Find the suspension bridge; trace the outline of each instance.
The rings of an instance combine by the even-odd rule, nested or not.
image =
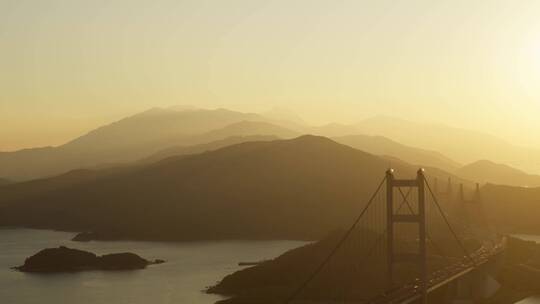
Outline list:
[[[372,304],[395,303],[475,303],[494,294],[498,287],[493,277],[505,248],[505,238],[494,233],[483,213],[482,200],[478,184],[475,191],[468,200],[462,183],[457,195],[453,192],[450,180],[446,192],[440,192],[436,178],[427,178],[423,169],[419,169],[414,179],[397,179],[394,171],[390,168],[352,225],[338,240],[332,249],[307,277],[291,294],[284,303],[368,303]],[[305,292],[318,277],[324,276],[326,268],[331,268],[335,260],[344,260],[345,253],[355,255],[355,265],[340,266],[346,270],[355,267],[362,276],[355,292],[348,292],[351,297],[318,298]]]

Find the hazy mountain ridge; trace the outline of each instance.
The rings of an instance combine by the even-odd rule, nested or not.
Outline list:
[[[0,176],[17,181],[52,176],[76,169],[102,167],[107,164],[128,163],[147,157],[173,147],[199,145],[222,140],[234,136],[276,136],[282,138],[292,138],[302,134],[311,134],[327,136],[335,136],[337,140],[363,150],[383,156],[402,159],[406,162],[441,168],[447,171],[453,171],[458,168],[460,159],[469,159],[473,161],[480,159],[488,159],[508,164],[533,164],[529,168],[534,171],[536,164],[540,163],[540,152],[514,146],[494,137],[477,132],[438,125],[421,124],[388,117],[377,117],[365,120],[355,125],[337,124],[329,124],[318,127],[305,126],[300,122],[280,121],[251,113],[242,113],[223,109],[205,110],[188,107],[172,108],[154,108],[99,128],[64,145],[57,147],[50,147],[0,153]],[[358,134],[373,134],[373,137]]]
[[[272,123],[256,121],[243,121],[237,122],[218,129],[212,130],[201,135],[193,137],[187,140],[192,144],[199,144],[224,139],[231,136],[231,134],[235,136],[255,136],[272,135],[284,139],[288,139],[299,136],[301,133],[296,132]]]
[[[200,144],[240,135],[276,135],[271,132],[292,136],[294,132],[269,124],[261,124],[266,120],[261,115],[236,112],[222,109],[214,110],[195,110],[179,111],[168,109],[154,108],[96,129],[62,146],[21,150],[21,151],[0,153],[0,177],[10,178],[16,180],[24,180],[57,175],[74,169],[85,168],[90,168],[103,163],[128,162],[137,160],[172,146]]]
[[[387,168],[387,160],[337,143],[326,138],[310,136],[303,136],[295,139],[266,142],[249,142],[195,155],[169,158],[144,167],[90,179],[63,187],[30,194],[24,184],[3,187],[0,191],[0,224],[5,225],[23,226],[81,231],[96,231],[113,238],[164,240],[284,238],[297,239],[317,239],[331,230],[350,222],[362,206],[362,200],[374,190]],[[418,167],[397,163],[395,167],[399,176],[414,176]],[[439,178],[444,179],[452,175],[444,173]],[[59,183],[54,178],[44,183]],[[18,197],[16,193],[27,193]]]
[[[374,116],[353,124],[332,123],[316,127],[311,127],[309,132],[314,134],[333,137],[341,137],[359,134],[373,136],[381,136],[404,145],[421,149],[435,151],[458,163],[470,163],[480,160],[487,159],[499,163],[503,163],[530,173],[540,172],[540,149],[519,146],[493,135],[478,131],[444,125],[444,124],[416,122],[389,116]]]
[[[249,120],[254,121],[262,121],[265,119],[257,114],[236,112],[224,109],[210,110],[197,110],[179,111],[168,109],[154,108],[132,116],[94,130],[66,144],[67,147],[74,147],[81,146],[85,147],[92,146],[98,147],[104,143],[119,145],[136,145],[148,142],[157,142],[161,140],[167,140],[171,138],[205,133],[241,121]],[[159,138],[155,132],[160,132]]]
[[[151,163],[155,162],[171,157],[186,155],[198,154],[204,152],[216,150],[222,148],[232,145],[248,142],[269,141],[278,140],[279,138],[275,136],[270,136],[255,135],[251,136],[235,136],[226,138],[222,140],[215,141],[204,144],[195,145],[191,146],[176,146],[165,149],[154,154],[148,157],[141,159],[140,162],[145,163]]]
[[[530,174],[536,172],[540,173],[540,149],[515,145],[496,136],[478,131],[454,127],[441,124],[415,122],[388,116],[375,116],[353,124],[332,123],[316,127],[309,127],[307,133],[332,137],[343,137],[356,135],[373,136],[381,136],[405,146],[413,147],[420,150],[436,151],[455,164],[450,164],[443,165],[445,169],[458,168],[460,163],[470,163],[485,159],[504,164],[523,170]],[[405,157],[388,153],[386,155],[401,158]],[[425,153],[418,150],[419,154]]]
[[[355,135],[348,135],[350,136],[334,137],[332,138],[338,142],[376,155],[387,156],[400,159],[411,164],[430,167],[435,167],[452,172],[461,166],[461,165],[438,152],[411,147],[404,145],[381,136]]]
[[[253,141],[282,138],[281,139],[293,138],[301,134],[279,126],[264,122],[254,122],[242,121],[218,130],[212,131],[201,136],[186,141],[196,144],[193,148],[189,147],[172,147],[159,152],[150,157],[149,160],[155,161],[166,156],[171,156],[211,150],[211,146],[225,147],[230,139],[230,144],[234,144],[249,141]],[[350,136],[335,137],[331,138],[335,141],[365,152],[381,156],[390,156],[394,158],[400,159],[408,163],[426,167],[433,167],[448,171],[454,171],[462,165],[435,151],[426,150],[405,146],[381,136],[349,135]],[[237,134],[236,138],[226,138],[229,140],[217,140],[209,143],[206,149],[204,144],[198,146],[198,143],[206,142],[212,139],[218,139],[223,138],[228,134]],[[276,137],[263,138],[257,138],[258,134],[272,134]]]
[[[480,182],[481,183],[488,183],[513,186],[526,187],[540,187],[540,176],[536,175],[528,174],[522,171],[503,164],[499,164],[486,160],[481,160],[465,166],[457,170],[456,174],[464,178]]]
[[[323,136],[330,137],[336,137],[347,136],[351,135],[362,134],[362,132],[352,125],[343,124],[339,123],[330,123],[323,125],[309,128],[311,133]]]
[[[386,116],[377,116],[363,121],[353,126],[362,133],[369,135],[381,135],[406,145],[437,151],[450,158],[462,163],[469,163],[484,159],[506,164],[524,170],[529,173],[540,172],[540,150],[531,148],[517,146],[495,136],[477,131],[452,127],[440,124],[419,123]]]

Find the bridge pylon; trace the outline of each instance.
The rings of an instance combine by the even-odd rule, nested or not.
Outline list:
[[[389,169],[386,173],[387,197],[387,263],[388,267],[387,272],[387,281],[390,289],[393,287],[395,266],[398,263],[415,261],[417,263],[420,271],[420,280],[422,296],[422,303],[427,304],[427,264],[426,231],[425,178],[423,169],[418,170],[416,179],[396,179],[394,176],[394,169]],[[416,253],[405,255],[396,254],[395,247],[395,223],[405,223],[416,224],[418,227],[418,250]],[[417,210],[411,214],[396,214],[394,202],[394,188],[410,188],[417,190],[418,204]],[[405,201],[408,198],[404,197]]]

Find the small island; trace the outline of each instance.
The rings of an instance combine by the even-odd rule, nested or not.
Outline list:
[[[64,246],[56,248],[50,248],[42,250],[36,254],[26,259],[24,265],[13,268],[22,272],[44,273],[65,272],[74,272],[92,270],[130,270],[143,269],[152,264],[160,264],[165,262],[162,260],[149,261],[133,253],[117,253],[98,256],[93,253],[81,250],[68,248]]]

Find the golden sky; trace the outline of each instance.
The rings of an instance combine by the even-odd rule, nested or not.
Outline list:
[[[382,114],[423,121],[434,121],[493,133],[516,143],[540,147],[540,0],[497,1],[376,0],[370,1],[272,0],[144,0],[1,0],[0,6],[0,150],[11,150],[25,147],[60,144],[97,126],[151,107],[187,104],[203,107],[223,107],[245,111],[265,111],[275,106],[289,108],[311,123],[352,122],[377,114]]]

